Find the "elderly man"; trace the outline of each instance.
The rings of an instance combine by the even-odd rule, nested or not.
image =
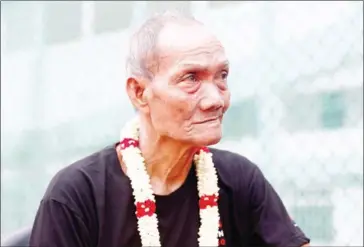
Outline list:
[[[52,180],[42,200],[35,219],[30,242],[30,246],[89,247],[170,246],[304,246],[310,241],[291,220],[280,198],[255,164],[238,154],[206,147],[220,142],[222,134],[222,118],[229,105],[230,94],[228,87],[229,64],[221,43],[206,27],[192,18],[177,15],[163,14],[149,19],[132,38],[130,53],[127,64],[126,90],[132,104],[137,110],[138,116],[123,127],[120,141],[61,170]]]

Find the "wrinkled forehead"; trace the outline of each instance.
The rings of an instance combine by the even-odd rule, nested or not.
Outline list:
[[[179,24],[168,24],[161,32],[158,38],[157,46],[159,58],[159,71],[167,70],[173,67],[178,67],[186,65],[192,65],[194,64],[205,67],[213,67],[228,63],[223,45],[221,43],[212,32],[211,32],[204,26],[200,24],[187,24],[183,25]]]

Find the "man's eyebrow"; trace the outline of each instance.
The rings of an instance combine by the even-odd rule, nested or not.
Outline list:
[[[228,68],[230,65],[229,61],[227,60],[225,61],[221,64],[221,68],[222,67]]]
[[[185,64],[181,64],[180,68],[184,69],[195,68],[203,70],[207,70],[211,68],[212,67],[210,64],[206,64],[192,63],[183,63]],[[216,65],[213,66],[214,67],[229,67],[229,61],[227,60],[222,62],[221,62]]]

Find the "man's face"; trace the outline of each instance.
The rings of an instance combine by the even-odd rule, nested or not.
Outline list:
[[[159,54],[158,68],[152,82],[148,84],[145,90],[145,96],[148,106],[148,112],[152,125],[159,135],[197,146],[204,145],[213,145],[220,141],[222,134],[222,118],[230,103],[230,94],[227,83],[227,79],[229,67],[224,49],[218,40],[203,25],[187,25],[169,24],[161,31],[158,42]]]

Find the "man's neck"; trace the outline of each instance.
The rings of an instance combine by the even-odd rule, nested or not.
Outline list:
[[[174,140],[159,137],[154,134],[152,130],[145,125],[142,125],[140,131],[140,148],[146,164],[146,168],[151,180],[152,187],[155,194],[164,195],[168,195],[180,187],[186,179],[191,167],[195,150],[193,147],[179,143]]]

